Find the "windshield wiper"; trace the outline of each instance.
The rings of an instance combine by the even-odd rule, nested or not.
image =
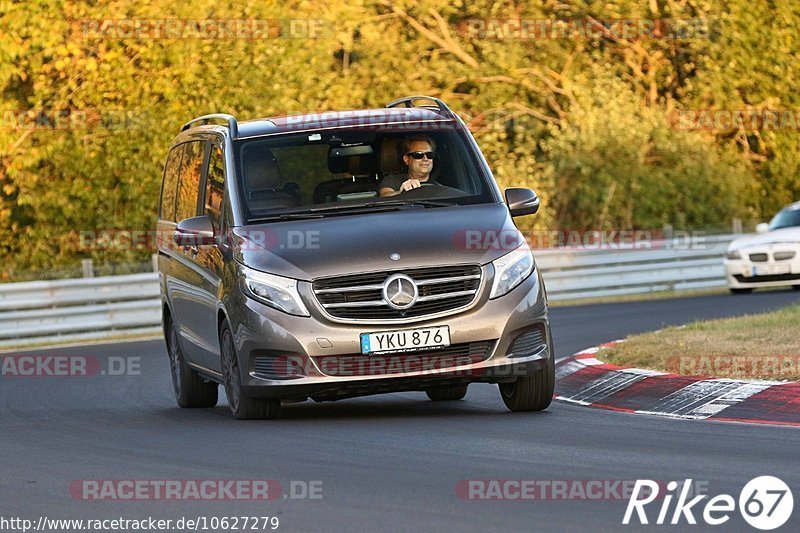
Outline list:
[[[312,219],[325,218],[325,216],[350,214],[355,211],[363,210],[364,205],[335,205],[332,206],[312,208],[300,211],[261,216],[248,219],[248,223],[254,223],[276,221]],[[397,206],[388,205],[385,209],[397,209]]]
[[[304,211],[302,212],[282,213],[260,217],[256,217],[248,219],[248,223],[252,223],[283,220],[296,220],[318,218],[323,218],[325,215],[308,211]]]
[[[426,207],[449,207],[457,205],[456,203],[444,201],[430,200],[419,200],[416,199],[412,200],[394,200],[367,202],[364,207],[394,206],[409,206],[420,205]]]
[[[313,207],[305,210],[285,213],[279,213],[248,219],[248,223],[252,223],[285,220],[294,220],[316,218],[322,218],[326,215],[334,214],[341,215],[348,214],[366,209],[393,210],[405,207],[423,206],[424,207],[450,207],[458,204],[450,202],[431,200],[385,200],[383,201],[377,201],[367,202],[363,204],[350,205],[346,204],[342,205],[333,205],[322,207]]]

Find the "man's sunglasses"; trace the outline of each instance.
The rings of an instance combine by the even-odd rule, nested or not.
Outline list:
[[[422,158],[427,156],[427,159],[432,160],[435,158],[435,152],[431,151],[413,151],[406,154],[413,159],[418,160],[424,159]]]

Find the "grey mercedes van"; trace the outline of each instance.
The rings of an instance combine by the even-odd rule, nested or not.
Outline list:
[[[503,402],[512,411],[542,410],[550,404],[554,388],[554,357],[545,288],[528,245],[513,218],[537,213],[540,201],[531,189],[511,188],[501,193],[479,148],[463,121],[440,100],[422,95],[398,99],[381,109],[303,114],[244,121],[222,114],[206,115],[186,123],[172,145],[165,164],[158,216],[158,259],[164,331],[176,400],[181,407],[214,407],[218,400],[218,385],[223,384],[231,412],[237,419],[276,418],[282,402],[321,401],[400,391],[424,391],[432,401],[455,401],[464,397],[470,383],[497,383]]]

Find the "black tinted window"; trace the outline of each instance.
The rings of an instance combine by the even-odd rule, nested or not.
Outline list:
[[[171,150],[168,156],[165,168],[162,186],[161,201],[159,215],[161,219],[175,222],[175,206],[176,192],[180,170],[181,158],[183,151],[183,146],[177,146]]]
[[[212,146],[209,162],[205,196],[205,209],[204,213],[210,217],[216,229],[220,228],[221,224],[221,217],[224,194],[225,174],[223,154],[221,148],[217,146]]]
[[[182,145],[184,150],[181,166],[177,202],[177,211],[176,215],[178,221],[197,216],[197,209],[200,180],[205,154],[206,142],[196,141]]]

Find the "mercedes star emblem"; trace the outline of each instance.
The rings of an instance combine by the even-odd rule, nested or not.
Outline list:
[[[385,302],[391,307],[398,310],[402,310],[410,308],[416,302],[418,295],[418,289],[416,283],[409,276],[402,274],[395,274],[386,279],[383,286],[382,295]]]

